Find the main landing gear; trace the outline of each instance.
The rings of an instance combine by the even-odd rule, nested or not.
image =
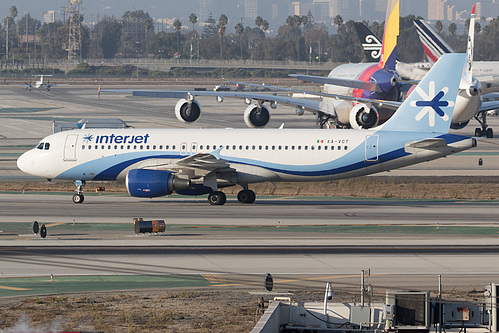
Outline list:
[[[488,128],[486,120],[487,114],[487,112],[481,112],[475,116],[475,119],[480,123],[481,127],[482,128],[475,128],[475,137],[480,137],[485,136],[488,138],[493,138],[493,130],[492,128]]]
[[[256,198],[256,196],[254,192],[246,187],[238,193],[237,198],[240,203],[243,203],[250,204],[254,202]],[[212,191],[208,196],[208,202],[212,205],[224,205],[226,202],[226,194],[220,191]]]
[[[83,203],[84,200],[83,189],[85,185],[85,181],[76,180],[74,182],[77,187],[77,191],[76,189],[77,195],[76,193],[73,197],[73,202],[76,203]]]

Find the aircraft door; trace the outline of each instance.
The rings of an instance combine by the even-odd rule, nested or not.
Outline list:
[[[368,136],[366,137],[365,146],[365,161],[370,162],[377,162],[378,160],[378,151],[379,136],[375,135],[371,135],[373,136]]]
[[[78,135],[76,134],[68,134],[66,138],[64,150],[64,161],[76,161],[76,145],[78,137]]]
[[[191,154],[193,155],[197,153],[198,145],[196,142],[192,142],[191,145]]]

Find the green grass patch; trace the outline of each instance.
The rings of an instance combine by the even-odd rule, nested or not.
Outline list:
[[[97,276],[53,276],[52,281],[50,276],[43,277],[21,278],[4,278],[0,279],[0,297],[25,295],[54,294],[69,292],[102,291],[117,290],[143,289],[160,288],[178,288],[201,287],[212,285],[212,284],[200,275],[99,275]]]

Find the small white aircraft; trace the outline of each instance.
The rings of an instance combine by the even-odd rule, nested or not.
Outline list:
[[[466,58],[465,54],[449,54],[442,57],[388,121],[372,129],[342,129],[332,130],[308,129],[81,129],[55,133],[43,139],[36,147],[19,157],[17,165],[24,172],[49,179],[72,180],[78,188],[73,198],[74,203],[84,202],[83,187],[87,181],[109,181],[124,180],[129,194],[136,197],[148,198],[164,196],[175,192],[186,195],[197,195],[208,194],[209,204],[224,205],[227,196],[220,190],[225,187],[238,185],[244,188],[238,193],[237,200],[242,203],[254,203],[256,194],[248,188],[249,184],[270,181],[321,181],[355,177],[381,172],[439,158],[476,146],[476,139],[463,136],[448,134],[463,68]]]
[[[27,90],[31,91],[33,87],[34,88],[39,89],[45,86],[49,92],[52,86],[48,80],[47,83],[44,83],[44,77],[50,77],[53,75],[32,75],[35,77],[40,77],[40,79],[35,81],[35,83],[33,86],[31,80],[28,84],[28,82],[24,83],[26,84],[26,90]]]

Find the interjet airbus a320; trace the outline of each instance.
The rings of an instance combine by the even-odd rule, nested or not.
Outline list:
[[[17,162],[19,168],[24,172],[49,179],[72,180],[77,186],[77,192],[72,199],[76,203],[83,202],[83,187],[86,181],[125,181],[129,194],[136,197],[149,198],[168,195],[174,192],[186,195],[197,195],[208,194],[209,204],[223,205],[227,199],[221,188],[238,185],[242,188],[237,197],[240,203],[254,203],[256,194],[248,188],[249,184],[270,181],[322,181],[361,176],[398,168],[443,157],[476,146],[476,139],[468,137],[448,134],[465,58],[464,54],[449,54],[442,57],[392,117],[382,125],[369,130],[341,129],[333,130],[315,129],[79,129],[53,134],[43,139],[36,147],[22,155]]]

